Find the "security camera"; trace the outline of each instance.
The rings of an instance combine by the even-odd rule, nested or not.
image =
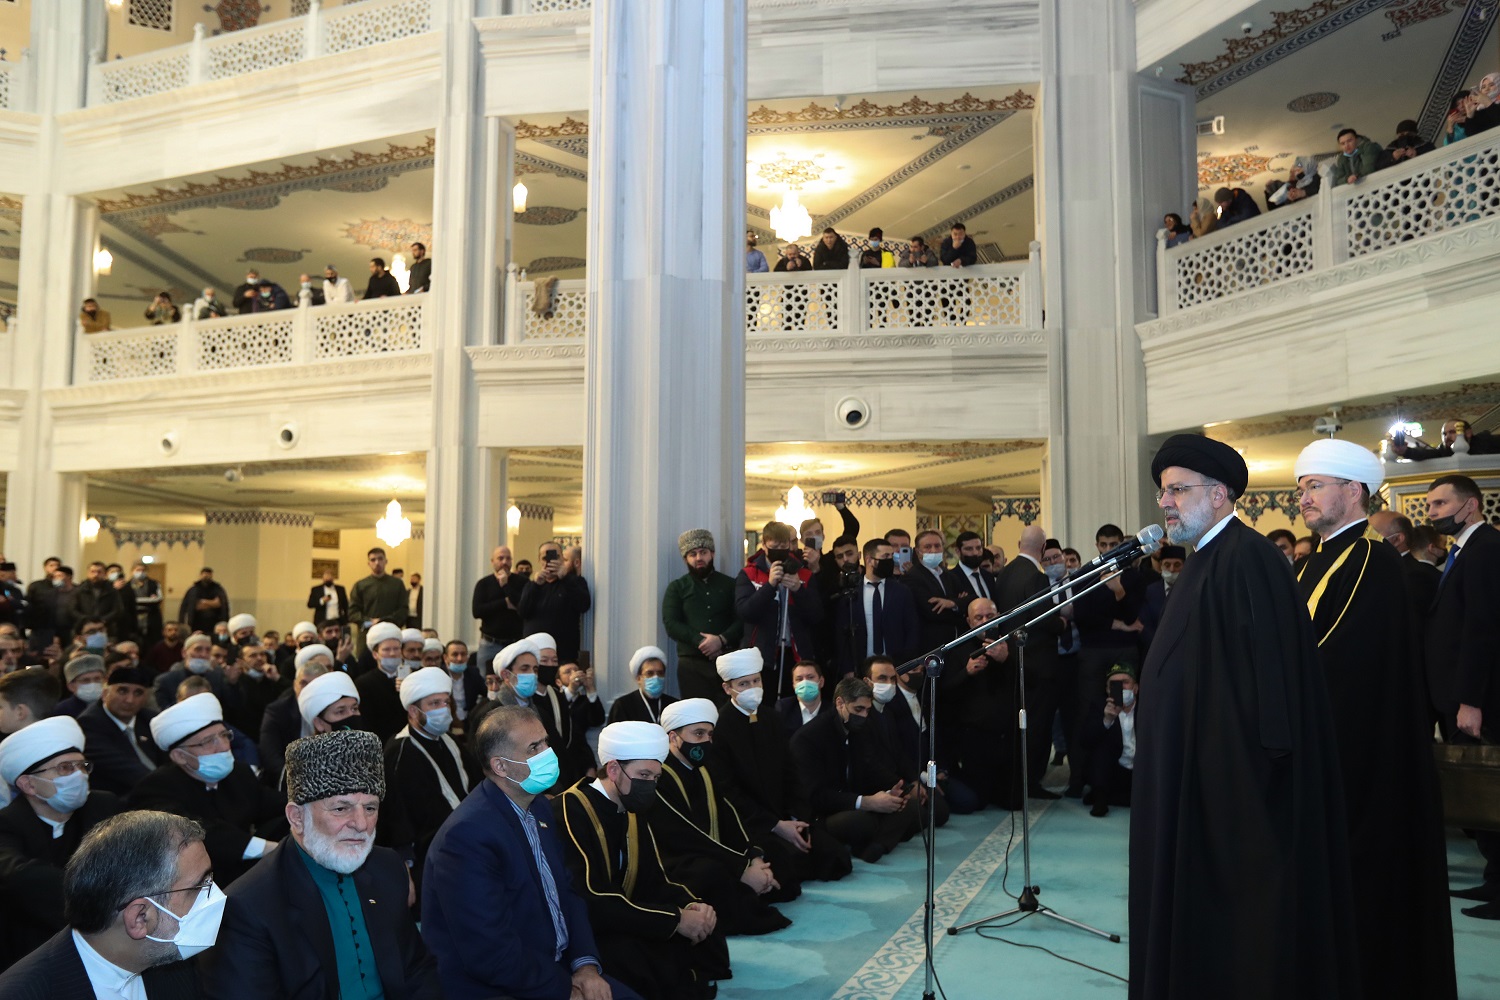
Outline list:
[[[871,408],[867,402],[859,397],[848,396],[843,398],[836,404],[835,411],[838,418],[845,426],[851,429],[862,427],[868,422]]]
[[[1247,21],[1241,23],[1240,28],[1241,32],[1247,35],[1252,33],[1254,29],[1252,22]]]
[[[1316,434],[1324,435],[1330,437],[1340,432],[1343,428],[1341,423],[1336,416],[1320,416],[1314,420],[1313,429]]]
[[[179,445],[179,438],[178,433],[174,430],[170,430],[163,433],[159,440],[159,448],[163,454],[169,456],[175,454]]]
[[[295,446],[300,438],[300,428],[296,422],[287,422],[278,429],[276,439],[279,446],[284,449],[289,449]]]
[[[233,483],[240,482],[243,478],[243,473],[241,469],[236,467],[224,469],[223,476],[226,482]]]

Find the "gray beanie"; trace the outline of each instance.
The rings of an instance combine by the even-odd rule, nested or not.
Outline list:
[[[682,533],[678,539],[680,554],[685,557],[691,551],[698,548],[705,548],[711,551],[716,551],[713,535],[707,529],[695,528]]]

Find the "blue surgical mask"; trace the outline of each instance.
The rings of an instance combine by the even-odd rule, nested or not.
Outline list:
[[[187,669],[194,674],[202,674],[207,672],[211,666],[211,660],[204,658],[195,658],[188,658],[185,662]]]
[[[198,774],[205,780],[209,782],[218,782],[228,777],[233,770],[235,760],[232,749],[198,757]]]
[[[531,697],[535,693],[537,686],[537,675],[533,673],[516,675],[515,690],[520,697],[527,698]]]
[[[944,560],[944,556],[942,552],[929,552],[921,554],[921,559],[922,565],[930,569],[937,569],[943,566]]]
[[[81,771],[76,771],[71,774],[50,779],[54,789],[54,795],[41,799],[51,808],[61,813],[71,813],[83,806],[87,800],[90,791],[88,775]]]
[[[401,657],[379,657],[378,664],[381,670],[388,674],[394,674],[400,666],[402,662]]]
[[[452,724],[452,712],[450,708],[445,707],[424,712],[423,731],[435,738],[447,732]]]
[[[646,695],[651,698],[657,698],[661,696],[664,690],[665,682],[664,677],[650,677],[645,680],[643,684],[643,688]]]
[[[85,645],[88,649],[97,651],[105,648],[108,643],[108,637],[106,633],[102,632],[89,634],[85,639]]]
[[[798,700],[804,703],[811,703],[819,697],[820,688],[816,681],[804,680],[794,683],[794,691]]]
[[[506,758],[499,758],[510,763],[529,765],[530,771],[528,777],[517,783],[528,794],[535,795],[545,791],[556,783],[560,774],[560,765],[554,750],[550,747],[526,761],[517,761]],[[520,675],[533,677],[536,675]]]
[[[450,672],[454,674],[460,674],[464,673],[467,667],[466,661],[460,661],[455,663],[451,662],[447,663],[447,667]]]
[[[1133,705],[1135,700],[1135,693],[1133,689],[1126,689],[1122,691],[1122,699],[1125,707],[1129,707]]]

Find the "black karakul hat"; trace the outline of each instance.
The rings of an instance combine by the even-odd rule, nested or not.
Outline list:
[[[383,799],[386,792],[385,772],[381,742],[376,734],[361,730],[340,730],[296,739],[287,747],[285,761],[288,802],[299,805],[335,796],[358,793],[371,794]]]

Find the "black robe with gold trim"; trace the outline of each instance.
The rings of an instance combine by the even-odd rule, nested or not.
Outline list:
[[[1456,986],[1444,829],[1418,652],[1405,611],[1410,598],[1400,555],[1382,540],[1365,537],[1366,521],[1361,520],[1323,543],[1298,571],[1298,588],[1311,616],[1330,699],[1332,726],[1338,746],[1348,824],[1360,965],[1366,998],[1380,995],[1453,1000]]]

